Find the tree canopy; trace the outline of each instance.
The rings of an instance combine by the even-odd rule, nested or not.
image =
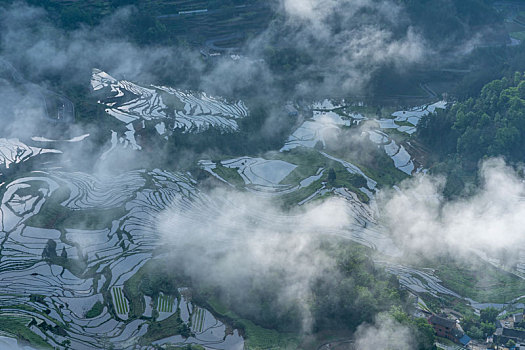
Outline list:
[[[451,108],[423,118],[419,126],[418,137],[435,152],[442,164],[447,163],[444,167],[449,172],[459,169],[472,173],[477,167],[480,160],[487,157],[503,157],[509,162],[519,162],[525,160],[525,74],[517,71],[512,78],[504,78],[490,82],[483,87],[479,95],[454,104]]]

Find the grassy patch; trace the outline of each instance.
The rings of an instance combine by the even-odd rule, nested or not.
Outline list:
[[[143,267],[129,279],[125,282],[123,290],[126,297],[128,298],[130,307],[130,317],[139,317],[145,312],[145,308],[144,299],[142,294],[140,290],[140,283],[143,277],[144,273],[144,267]]]
[[[512,32],[508,34],[513,38],[516,39],[523,41],[525,41],[525,31],[521,31],[519,32]]]
[[[343,113],[345,115],[356,114],[360,114],[368,118],[374,119],[378,117],[387,117],[397,110],[392,107],[365,106],[348,106],[338,110],[339,113]]]
[[[501,270],[485,262],[478,258],[473,257],[468,263],[444,258],[436,262],[433,262],[433,266],[440,266],[436,271],[436,275],[442,280],[444,286],[458,293],[463,296],[471,298],[479,302],[488,302],[503,303],[521,295],[525,289],[525,280],[522,279],[512,274]]]
[[[360,158],[356,153],[351,152],[344,154],[335,150],[327,152],[328,153],[343,160],[345,160],[357,166],[366,175],[377,182],[379,187],[390,187],[397,184],[408,177],[407,175],[395,167],[392,159],[387,156],[382,149],[374,149],[373,152],[365,157]]]
[[[182,322],[180,318],[178,313],[175,314],[162,321],[158,322],[151,322],[145,335],[140,339],[139,343],[142,345],[148,345],[157,340],[165,338],[171,336],[180,334],[186,336],[186,337],[190,335],[188,326]]]
[[[331,185],[336,188],[344,187],[348,189],[357,194],[359,200],[365,203],[369,203],[369,199],[367,195],[361,192],[360,188],[365,187],[366,189],[367,184],[366,179],[362,176],[358,174],[353,174],[347,171],[343,166],[336,167],[334,168],[336,176],[335,181]],[[324,176],[328,176],[326,172]]]
[[[48,344],[39,336],[32,332],[26,325],[32,320],[28,317],[16,316],[8,316],[0,315],[0,330],[4,332],[8,333],[14,336],[18,339],[44,349],[52,349],[52,347]]]
[[[86,314],[86,318],[93,318],[99,316],[102,312],[104,308],[103,304],[99,301],[97,301],[93,306]]]
[[[288,152],[268,154],[272,157],[298,165],[298,167],[281,182],[283,183],[298,184],[299,181],[316,174],[319,168],[324,168],[324,173],[322,177],[308,186],[282,196],[282,198],[285,208],[293,205],[307,198],[321,187],[321,182],[328,182],[328,177],[329,169],[333,169],[336,175],[335,180],[328,184],[326,188],[337,187],[344,187],[357,194],[360,200],[367,203],[369,200],[368,196],[359,190],[363,187],[367,185],[365,178],[358,174],[352,174],[341,164],[320,154],[317,150],[311,149],[297,148]]]
[[[285,194],[279,197],[281,201],[284,208],[291,208],[301,201],[307,198],[316,192],[321,186],[322,179],[311,184],[310,186],[299,189],[290,193]]]
[[[219,176],[233,185],[237,187],[244,187],[245,183],[241,176],[239,174],[237,170],[237,168],[230,168],[223,166],[220,162],[216,162],[216,168],[212,170],[214,172]]]
[[[394,120],[394,122],[396,125],[403,126],[413,127],[415,126],[411,123],[407,121],[400,121]]]
[[[450,348],[451,346],[454,350],[456,348],[460,348],[457,344],[450,340],[446,338],[438,337],[436,337],[436,341],[439,343],[444,345]]]
[[[312,166],[301,165],[296,168],[281,181],[281,184],[284,184],[297,185],[303,180],[313,175],[316,175],[317,171],[320,168],[316,168]]]
[[[325,172],[320,181],[326,181],[328,174],[328,169],[333,168],[336,173],[336,181],[335,185],[339,187],[343,186],[354,189],[361,187],[366,186],[366,181],[361,175],[349,173],[345,167],[338,162],[321,155],[317,150],[310,149],[298,148],[287,152],[274,154],[275,158],[279,159],[298,165],[298,167],[281,182],[284,183],[293,183],[294,180],[297,185],[299,181],[316,174],[319,168],[324,168]]]
[[[299,342],[295,336],[282,334],[276,331],[263,328],[256,325],[252,322],[248,320],[240,320],[240,322],[244,328],[245,332],[245,345],[246,349],[251,350],[276,349],[297,349],[298,344]]]
[[[189,344],[187,345],[182,346],[170,345],[165,345],[167,346],[163,349],[170,350],[205,350],[205,348],[199,345],[193,344]]]

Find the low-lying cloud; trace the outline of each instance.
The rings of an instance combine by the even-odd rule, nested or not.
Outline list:
[[[414,336],[409,328],[401,324],[387,314],[385,313],[381,313],[376,316],[375,322],[372,324],[364,324],[360,325],[355,333],[355,349],[358,350],[378,349],[401,350],[415,349],[417,348]]]
[[[219,286],[229,299],[233,300],[247,310],[262,307],[257,300],[250,300],[250,291],[257,288],[269,290],[267,294],[277,296],[277,300],[272,300],[271,305],[282,309],[284,314],[291,307],[298,307],[301,314],[303,332],[311,328],[311,316],[308,308],[311,286],[315,279],[320,278],[325,270],[334,265],[334,260],[319,249],[321,235],[343,228],[351,220],[343,200],[331,199],[318,206],[313,206],[291,216],[279,211],[270,200],[260,199],[248,194],[227,192],[215,189],[210,196],[211,202],[204,206],[185,210],[174,208],[165,212],[161,217],[159,228],[165,243],[174,250],[173,255],[177,266],[196,283],[202,285]]]
[[[472,196],[447,202],[443,197],[444,177],[418,176],[402,183],[400,192],[392,192],[382,196],[383,220],[390,229],[397,242],[409,251],[422,253],[428,256],[450,252],[461,255],[469,253],[473,250],[493,254],[505,250],[514,252],[525,247],[524,229],[525,225],[525,184],[515,171],[501,159],[492,159],[484,162],[480,167],[481,185]]]
[[[421,61],[428,50],[424,38],[413,28],[402,20],[403,8],[389,0],[378,1],[362,0],[357,1],[311,0],[279,0],[274,3],[278,18],[270,23],[267,29],[247,41],[239,51],[248,58],[234,61],[226,55],[210,66],[201,59],[197,48],[151,43],[146,47],[135,44],[126,29],[138,12],[134,7],[124,7],[101,19],[100,23],[94,27],[82,26],[74,30],[66,31],[51,23],[45,10],[18,2],[0,11],[2,33],[0,39],[4,55],[31,74],[30,79],[37,80],[54,76],[74,82],[80,79],[87,80],[92,68],[97,67],[125,79],[154,82],[165,79],[185,83],[215,93],[229,95],[241,90],[253,90],[279,97],[282,92],[276,83],[282,73],[270,72],[268,63],[263,60],[267,48],[290,48],[311,61],[297,73],[298,82],[295,87],[284,91],[289,96],[359,92],[363,89],[375,70],[382,65],[392,65],[393,69],[401,69],[408,64]],[[308,79],[311,74],[321,77],[321,81]]]
[[[315,91],[327,94],[362,93],[375,71],[381,66],[388,65],[393,69],[402,70],[408,65],[422,61],[431,51],[427,46],[425,39],[407,22],[403,7],[391,1],[349,0],[338,1],[332,0],[280,0],[280,12],[284,13],[284,21],[275,21],[263,35],[270,45],[279,42],[281,46],[291,46],[313,59],[313,64],[303,69],[313,69],[310,74],[322,74],[322,81],[302,81],[296,88],[297,95],[310,94]]]

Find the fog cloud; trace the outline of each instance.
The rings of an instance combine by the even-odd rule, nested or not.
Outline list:
[[[398,243],[409,250],[423,253],[430,256],[446,252],[465,254],[473,250],[489,253],[497,253],[503,249],[514,251],[525,247],[525,237],[523,229],[525,225],[525,185],[523,181],[512,168],[506,165],[502,159],[493,159],[484,162],[481,166],[480,172],[482,184],[475,194],[467,198],[447,201],[443,198],[444,179],[439,177],[425,176],[418,176],[403,183],[399,192],[390,193],[382,197],[383,202],[384,220],[391,230]]]
[[[129,79],[149,80],[155,76],[151,72],[172,69],[182,66],[186,51],[176,49],[172,47],[153,47],[143,48],[131,42],[125,33],[134,13],[131,7],[120,9],[111,15],[102,19],[100,24],[94,27],[83,27],[67,32],[50,22],[45,10],[18,2],[0,12],[0,22],[2,26],[1,42],[4,56],[24,69],[25,73],[29,74],[28,80],[38,80],[51,76],[58,76],[71,83],[84,82],[87,86],[92,69],[96,67],[105,69],[116,75],[123,76]],[[198,62],[192,62],[194,67]]]
[[[160,229],[165,243],[174,249],[178,266],[197,283],[220,287],[224,293],[248,310],[258,301],[250,299],[250,290],[262,287],[270,289],[267,293],[278,297],[270,302],[283,310],[283,314],[291,306],[299,307],[303,321],[302,330],[307,331],[311,326],[311,319],[308,306],[312,281],[322,276],[324,271],[334,263],[333,258],[319,250],[320,238],[324,234],[340,229],[351,221],[343,200],[331,199],[320,205],[311,207],[292,216],[280,212],[272,202],[246,194],[214,190],[210,196],[213,206],[209,205],[185,210],[174,208],[165,212],[160,219]]]
[[[424,38],[403,19],[403,8],[391,1],[349,0],[340,1],[330,0],[281,0],[281,9],[286,14],[284,23],[279,23],[277,27],[270,27],[269,32],[274,28],[278,36],[282,37],[284,42],[291,43],[296,48],[313,58],[315,68],[322,67],[322,82],[312,82],[304,81],[298,87],[299,94],[314,90],[326,93],[357,93],[362,92],[375,70],[383,65],[388,64],[399,69],[409,64],[420,62],[428,52]]]
[[[430,52],[424,38],[406,21],[403,7],[390,0],[377,1],[365,0],[276,0],[273,7],[276,11],[276,19],[270,22],[267,29],[249,39],[239,48],[243,59],[233,60],[227,55],[207,62],[200,57],[199,49],[151,42],[148,46],[137,45],[127,29],[138,14],[135,7],[124,7],[101,19],[100,23],[94,27],[81,26],[76,30],[65,31],[50,21],[45,10],[18,2],[0,11],[1,34],[0,39],[3,55],[30,75],[28,80],[39,81],[56,77],[77,84],[88,81],[92,68],[99,68],[117,77],[134,81],[190,87],[225,96],[238,95],[240,91],[273,100],[285,97],[344,95],[362,93],[376,70],[385,65],[397,70],[404,70],[411,64],[421,62]],[[304,61],[301,67],[287,72],[295,84],[282,86],[283,73],[275,70],[267,56],[267,49],[289,49],[294,51],[300,61]]]
[[[363,324],[359,326],[355,334],[355,349],[358,350],[378,349],[401,350],[416,349],[416,344],[409,328],[401,324],[386,314],[379,314],[376,318],[374,324]]]

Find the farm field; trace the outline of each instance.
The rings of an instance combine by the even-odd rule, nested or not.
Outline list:
[[[175,207],[183,213],[192,213],[192,221],[215,215],[215,205],[199,190],[197,181],[188,173],[141,169],[107,177],[54,169],[24,176],[5,184],[1,208],[2,230],[8,236],[1,246],[0,277],[7,282],[1,289],[0,315],[15,315],[21,320],[39,319],[23,336],[35,344],[45,341],[52,346],[63,349],[65,344],[80,348],[95,349],[108,343],[124,348],[130,344],[182,345],[191,344],[219,349],[228,349],[275,344],[285,341],[280,335],[272,335],[264,341],[267,331],[246,320],[241,321],[244,330],[233,329],[219,318],[223,311],[193,303],[190,289],[180,285],[175,293],[159,292],[146,294],[139,283],[144,267],[155,258],[160,248],[155,224],[159,211]],[[444,107],[443,102],[393,112],[391,118],[372,118],[345,111],[345,104],[327,100],[309,105],[311,118],[294,130],[283,148],[258,157],[244,156],[219,160],[200,160],[197,165],[211,177],[231,188],[258,196],[271,197],[290,207],[319,202],[331,196],[344,200],[346,212],[354,218],[348,227],[319,233],[343,238],[374,249],[385,257],[396,258],[400,253],[379,222],[374,204],[377,188],[386,184],[376,177],[373,170],[330,154],[333,139],[330,133],[341,133],[368,125],[373,127],[362,134],[363,141],[380,146],[393,171],[402,171],[407,176],[417,173],[412,158],[403,146],[422,116]],[[143,88],[131,83],[117,81],[101,71],[95,71],[92,86],[96,91],[111,90],[113,94],[106,101],[108,116],[128,125],[150,121],[169,123],[186,120],[180,127],[188,133],[200,132],[200,127],[221,127],[226,121],[249,117],[248,108],[241,103],[233,104],[193,92],[185,95],[171,88]],[[427,294],[433,298],[453,297],[463,300],[467,295],[474,308],[487,300],[500,301],[491,294],[487,295],[459,292],[453,281],[453,265],[443,281],[421,269],[385,262],[385,270],[398,278],[401,285],[414,293]],[[46,154],[61,154],[59,149],[36,148],[15,140],[5,139],[2,153],[6,169]],[[180,102],[171,104],[180,111],[170,115],[159,91],[173,93]],[[267,218],[259,212],[259,220],[288,221],[293,218]],[[119,98],[131,91],[135,97],[119,103]],[[139,143],[130,151],[142,153]],[[126,147],[125,143],[118,142],[111,147]],[[75,142],[86,142],[87,137],[79,137]],[[226,130],[235,135],[236,127]]]

